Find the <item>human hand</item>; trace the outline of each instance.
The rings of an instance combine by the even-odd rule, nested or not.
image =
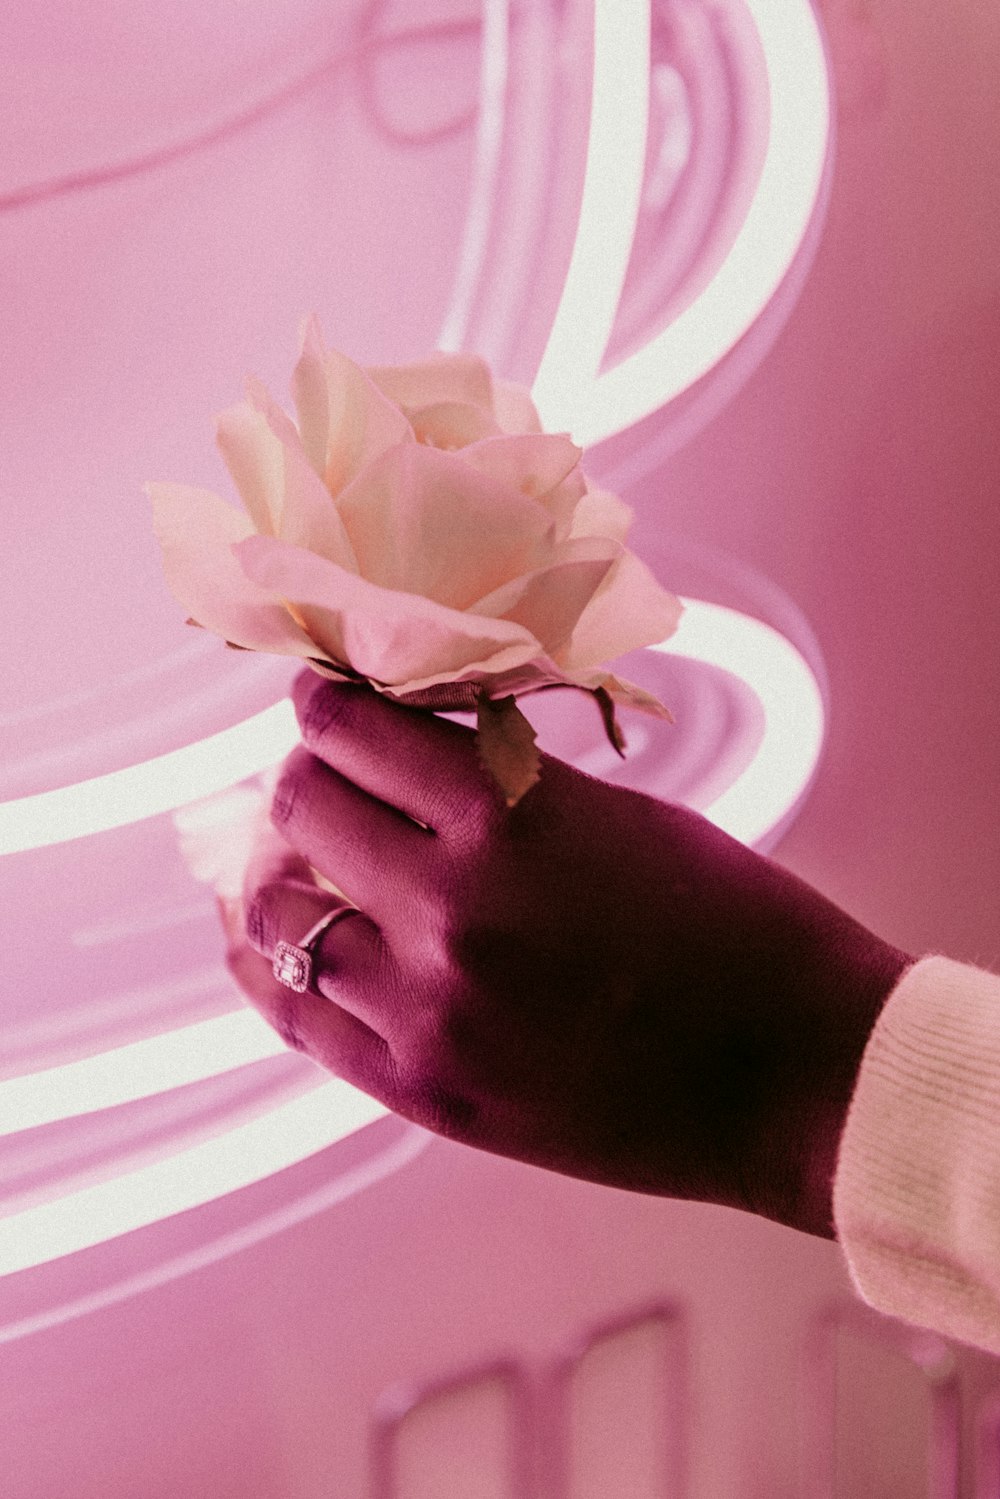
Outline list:
[[[246,929],[230,929],[230,967],[249,998],[289,1044],[405,1117],[451,1139],[562,1173],[641,1192],[728,1204],[832,1239],[831,1188],[837,1146],[864,1046],[882,1004],[911,958],[887,945],[797,877],[736,841],[692,810],[602,782],[542,753],[540,781],[511,809],[476,759],[473,729],[387,700],[367,687],[326,682],[305,671],[293,691],[304,744],[290,755],[276,789],[272,818],[282,837],[260,850],[245,887]],[[328,878],[358,910],[327,929],[313,954],[316,992],[294,993],[273,979],[269,961],[279,940],[294,942],[336,901],[316,886],[311,868]]]

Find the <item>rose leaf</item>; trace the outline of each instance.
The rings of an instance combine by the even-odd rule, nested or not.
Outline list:
[[[621,758],[625,758],[624,751],[627,743],[616,719],[615,703],[605,688],[600,686],[593,689],[593,695],[597,701],[601,711],[605,729],[610,742]]]
[[[540,777],[539,753],[535,745],[536,732],[518,708],[513,694],[495,701],[483,695],[478,700],[476,741],[480,763],[495,779],[504,795],[508,807],[513,807]]]

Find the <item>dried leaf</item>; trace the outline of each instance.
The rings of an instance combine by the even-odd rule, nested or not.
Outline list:
[[[627,742],[617,722],[614,702],[604,687],[593,688],[593,694],[601,710],[603,720],[608,739],[621,758],[625,758],[624,752]]]
[[[498,783],[509,807],[513,807],[540,777],[539,753],[535,745],[536,734],[531,724],[518,709],[514,695],[492,701],[483,695],[478,701],[476,742],[480,762]]]
[[[610,673],[604,673],[600,681],[600,685],[618,705],[630,707],[673,723],[676,721],[671,711],[654,696],[636,684],[620,678]]]
[[[340,681],[364,682],[368,680],[350,668],[335,664],[322,658],[308,657],[306,662],[317,674],[329,680]]]

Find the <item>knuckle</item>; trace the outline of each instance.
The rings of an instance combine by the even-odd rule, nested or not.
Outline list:
[[[492,1055],[496,1046],[475,994],[462,982],[446,981],[441,986],[437,1002],[427,1007],[426,1012],[411,1024],[407,1041],[408,1064],[413,1077],[444,1086],[445,1082],[458,1087],[461,1092],[478,1092],[480,1085],[490,1072]]]
[[[253,947],[262,954],[269,955],[275,941],[275,928],[274,893],[272,887],[265,885],[255,890],[250,897],[247,904],[245,921],[247,937]]]
[[[271,820],[279,828],[289,822],[298,796],[298,789],[292,776],[287,771],[279,781],[273,793],[270,811]]]
[[[478,1042],[478,1028],[474,1019],[461,1004],[451,1003],[436,1015],[433,1034],[430,1044],[433,1048],[439,1068],[459,1066],[468,1071],[476,1053]]]
[[[246,914],[246,933],[251,945],[259,952],[265,952],[265,920],[259,893],[251,898],[248,904]]]
[[[271,820],[278,828],[294,819],[301,821],[306,806],[316,760],[308,749],[301,745],[295,748],[286,759],[282,772],[273,790],[270,811]]]
[[[500,925],[481,921],[467,920],[461,923],[453,922],[447,930],[447,951],[452,969],[467,983],[501,986],[504,977],[510,970],[524,944],[523,935],[519,943],[511,941],[511,931]]]
[[[424,1077],[416,1081],[411,1089],[411,1110],[415,1121],[440,1136],[461,1141],[474,1136],[479,1111],[474,1103],[451,1089],[444,1087],[434,1078]]]
[[[460,807],[457,825],[461,830],[461,837],[469,854],[477,856],[486,845],[491,844],[505,827],[508,810],[501,791],[491,776],[487,778],[484,771],[479,794],[468,796]]]
[[[336,722],[343,721],[347,710],[349,694],[328,682],[321,683],[296,699],[297,716],[304,738],[308,741],[320,740]]]

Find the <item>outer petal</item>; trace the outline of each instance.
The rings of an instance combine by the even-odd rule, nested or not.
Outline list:
[[[329,656],[389,686],[444,673],[459,673],[472,664],[494,662],[497,672],[530,660],[539,653],[539,644],[528,631],[513,623],[462,613],[420,596],[389,590],[276,538],[250,536],[235,549],[247,577],[259,587],[286,597],[301,616],[311,636]]]
[[[259,527],[260,534],[273,534],[310,549],[347,568],[357,570],[357,561],[333,498],[310,465],[296,428],[259,382],[249,382],[250,416],[243,419],[240,433],[231,425],[226,428],[225,438],[241,472],[252,471],[254,463],[274,488],[265,495],[274,526],[265,530]]]
[[[409,421],[417,441],[444,450],[465,449],[469,444],[500,435],[500,428],[490,415],[477,406],[455,402],[440,402],[410,411]]]
[[[509,695],[524,695],[547,686],[573,685],[545,655],[540,653],[528,662],[501,670],[497,668],[497,658],[468,665],[460,671],[432,675],[391,689],[393,696],[416,706],[428,707],[435,711],[475,711],[477,698],[483,689],[493,699]]]
[[[552,520],[545,508],[512,485],[489,478],[464,461],[463,454],[444,453],[415,443],[394,448],[366,470],[340,498],[339,509],[363,577],[382,587],[422,596],[461,611],[506,581],[532,570],[549,559]]]
[[[618,543],[597,538],[582,538],[563,544],[550,565],[508,582],[472,606],[470,612],[486,616],[507,618],[529,629],[552,659],[566,646],[582,613],[619,557],[622,549]]]
[[[673,634],[684,610],[678,598],[661,587],[646,565],[633,553],[625,550],[580,616],[568,647],[554,657],[566,671],[583,670],[603,664],[631,650],[659,643]]]
[[[324,349],[318,322],[314,315],[303,329],[301,354],[292,376],[292,388],[298,414],[302,445],[312,467],[332,495],[337,495],[366,466],[390,447],[413,438],[406,416],[394,406],[360,367],[340,352]]]
[[[493,403],[496,420],[503,430],[508,433],[541,433],[543,428],[529,391],[526,387],[516,383],[494,378],[493,385]]]
[[[582,452],[566,434],[506,435],[478,442],[462,450],[462,459],[499,482],[516,485],[521,491],[545,506],[556,523],[554,540],[559,541],[568,536],[578,502],[586,493],[586,481],[578,465]]]
[[[389,400],[408,411],[441,402],[457,402],[476,406],[493,416],[493,384],[491,372],[486,361],[477,355],[437,351],[424,361],[398,366],[366,366],[369,376]]]
[[[634,519],[634,513],[628,505],[613,493],[588,486],[588,491],[575,508],[570,535],[575,536],[598,535],[613,538],[623,543]]]
[[[273,434],[264,417],[248,403],[244,402],[225,411],[216,420],[216,440],[228,469],[257,531],[261,534],[275,534],[281,518],[284,484],[284,461],[282,444]]]
[[[315,645],[299,627],[276,596],[247,578],[233,553],[233,546],[254,534],[252,522],[210,491],[187,486],[155,483],[145,486],[154,508],[154,528],[162,550],[164,571],[172,594],[194,620],[225,639],[246,648],[296,656],[315,655]]]

